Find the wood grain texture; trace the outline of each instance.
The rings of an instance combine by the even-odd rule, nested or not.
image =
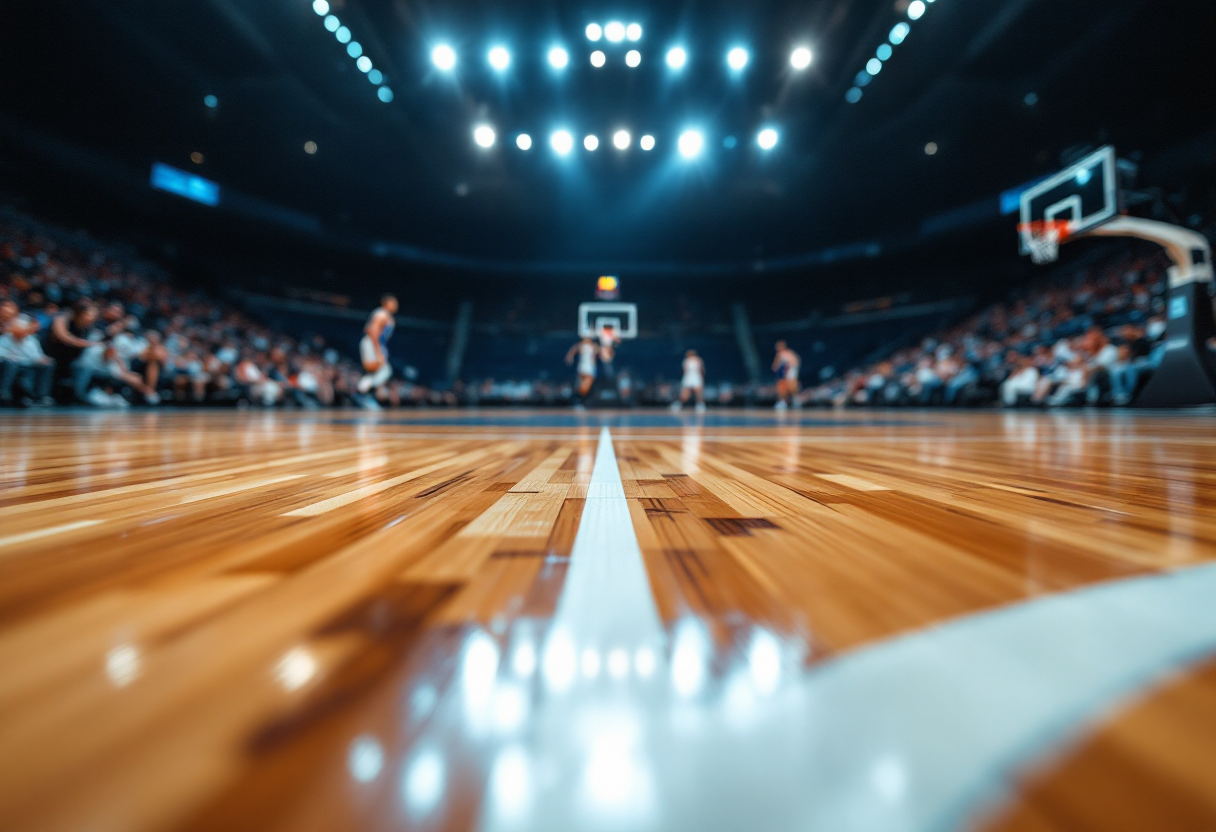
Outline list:
[[[288,414],[6,414],[0,421],[0,736],[0,827],[18,829],[327,829],[400,825],[398,797],[353,786],[345,769],[353,740],[367,731],[382,738],[398,779],[421,728],[403,716],[401,690],[448,686],[461,641],[471,632],[507,633],[519,626],[543,627],[555,611],[590,480],[599,423],[583,417],[530,424],[526,414],[470,426],[442,414],[405,414],[379,420]],[[610,418],[625,492],[659,612],[669,627],[689,615],[703,620],[720,651],[736,650],[739,634],[756,625],[806,644],[810,662],[959,616],[1101,581],[1184,566],[1216,558],[1216,428],[1209,419],[922,414],[740,421]],[[1144,777],[1193,795],[1197,781],[1174,761],[1192,761],[1194,749],[1173,730],[1135,732],[1134,742],[1098,743],[1081,775],[1052,780],[1065,802],[1103,782],[1115,748],[1137,761],[1110,778]],[[484,761],[466,747],[453,757],[448,828],[471,825],[486,775]],[[1163,712],[1189,713],[1180,699],[1166,697]],[[1062,825],[1057,812],[1043,829],[1118,828]],[[1033,794],[1025,805],[1046,812]]]

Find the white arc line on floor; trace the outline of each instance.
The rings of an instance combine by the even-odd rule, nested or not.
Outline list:
[[[7,547],[77,530],[94,526],[104,522],[103,520],[85,520],[37,530],[0,538],[0,547]]]

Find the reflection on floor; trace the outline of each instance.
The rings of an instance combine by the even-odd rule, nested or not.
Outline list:
[[[1207,417],[1117,414],[731,413],[722,415],[419,412],[364,418],[345,414],[177,413],[5,415],[0,421],[0,693],[0,827],[28,829],[732,829],[1119,829],[1084,807],[1113,782],[1151,818],[1183,793],[1191,820],[1216,821],[1210,780],[1194,775],[1194,749],[1178,732],[1120,728],[1138,713],[1095,728],[1114,705],[1216,650],[1216,634],[1203,611],[1215,588],[1216,429]],[[1153,699],[1150,713],[1216,715],[1213,687],[1198,682]]]

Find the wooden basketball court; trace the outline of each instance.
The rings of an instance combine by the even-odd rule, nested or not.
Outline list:
[[[384,415],[200,412],[3,414],[0,427],[0,828],[8,830],[775,829],[1211,830],[1216,827],[1216,430],[1210,416],[934,412],[665,414],[425,411]]]

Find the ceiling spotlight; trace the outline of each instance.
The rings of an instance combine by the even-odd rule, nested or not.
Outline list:
[[[548,54],[548,61],[553,68],[558,69],[564,69],[568,64],[569,60],[569,56],[567,52],[563,47],[555,47],[551,48]]]
[[[218,99],[214,94],[209,94],[204,97],[204,103],[206,107],[213,109],[218,106]]]
[[[603,37],[603,30],[599,24],[595,23],[590,23],[586,28],[586,37],[593,42],[597,42]]]
[[[363,51],[360,43],[356,41],[353,41],[347,45],[347,53],[353,58],[357,58],[361,56]]]
[[[593,67],[600,68],[604,66],[606,62],[606,57],[604,52],[600,50],[594,50],[590,56],[590,61]]]
[[[747,64],[749,60],[749,54],[747,50],[741,47],[735,47],[728,52],[727,59],[728,64],[733,71],[741,71]]]
[[[194,151],[190,154],[190,158],[193,163],[200,165],[205,161],[204,155],[200,152]]]
[[[564,156],[570,153],[573,147],[573,137],[567,130],[558,130],[551,134],[550,143],[553,150],[558,154]]]
[[[624,150],[628,148],[631,141],[631,137],[628,131],[624,130],[618,130],[613,137],[613,144],[617,149]]]
[[[611,21],[604,28],[604,35],[607,40],[614,43],[618,43],[624,39],[626,35],[626,28],[620,21]]]
[[[900,45],[906,38],[910,31],[910,26],[905,22],[900,22],[893,27],[889,34],[889,40],[892,45]]]
[[[360,57],[359,57],[356,63],[357,68],[362,72],[367,73],[372,69],[372,62],[370,58],[365,55]]]
[[[494,145],[496,138],[496,134],[493,128],[488,125],[483,124],[475,127],[473,134],[476,143],[483,148],[489,148]]]
[[[635,22],[629,24],[626,28],[626,36],[628,40],[635,42],[641,39],[642,35],[642,26]]]
[[[919,19],[926,12],[926,6],[923,0],[912,0],[907,9],[908,18],[914,21]]]
[[[314,0],[312,7],[315,13],[320,16],[324,16],[329,13],[330,7],[328,0]]]
[[[587,135],[584,139],[583,143],[586,150],[590,151],[594,151],[598,149],[599,143],[598,137],[594,135]]]
[[[845,98],[847,102],[851,104],[856,103],[862,98],[863,92],[861,89],[855,86],[849,89],[846,93]]]
[[[339,26],[334,33],[335,37],[339,42],[344,44],[350,41],[352,36],[350,30],[344,26]]]
[[[331,14],[324,18],[323,24],[327,31],[334,33],[341,25],[339,19],[335,16]]]
[[[625,61],[627,65],[632,68],[635,68],[640,65],[641,59],[641,55],[639,51],[635,49],[636,50],[629,50],[626,55]]]
[[[516,141],[517,147],[521,150],[525,151],[530,150],[532,144],[532,140],[529,134],[525,133],[522,133],[517,136]]]
[[[791,52],[790,59],[790,63],[793,68],[800,71],[808,68],[812,61],[812,53],[810,49],[806,47],[797,47]]]
[[[775,147],[778,141],[778,134],[776,130],[771,128],[764,128],[757,134],[757,143],[761,149],[766,151],[771,150]]]
[[[386,86],[380,86],[377,91],[377,95],[382,102],[388,103],[392,101],[394,96],[390,88]]]
[[[876,58],[871,58],[867,63],[865,68],[867,73],[875,77],[881,70],[883,65],[881,61]]]
[[[303,148],[306,153],[310,155],[316,154],[318,147],[316,143],[311,140],[307,140],[304,144]]]
[[[381,71],[373,68],[367,73],[369,81],[377,86],[383,82],[383,75]]]
[[[666,57],[666,63],[670,68],[678,70],[683,68],[687,61],[687,53],[682,47],[676,46],[668,50]]]
[[[651,135],[647,134],[642,136],[639,142],[639,147],[644,151],[649,151],[653,149],[655,145],[655,138]]]
[[[889,60],[893,53],[892,45],[885,43],[879,45],[876,51],[876,56],[883,61]]]
[[[698,131],[694,130],[688,130],[681,134],[678,140],[678,150],[683,157],[687,159],[691,159],[699,155],[703,147],[704,141],[702,134]]]
[[[939,148],[937,143],[931,141],[926,144],[924,148],[925,154],[930,156],[934,155],[938,152]]]
[[[456,52],[447,44],[439,44],[432,49],[431,58],[433,65],[442,71],[450,71],[455,67],[457,60]]]
[[[492,68],[500,72],[504,71],[509,67],[511,59],[510,54],[506,48],[502,46],[495,46],[488,52],[488,60]]]

